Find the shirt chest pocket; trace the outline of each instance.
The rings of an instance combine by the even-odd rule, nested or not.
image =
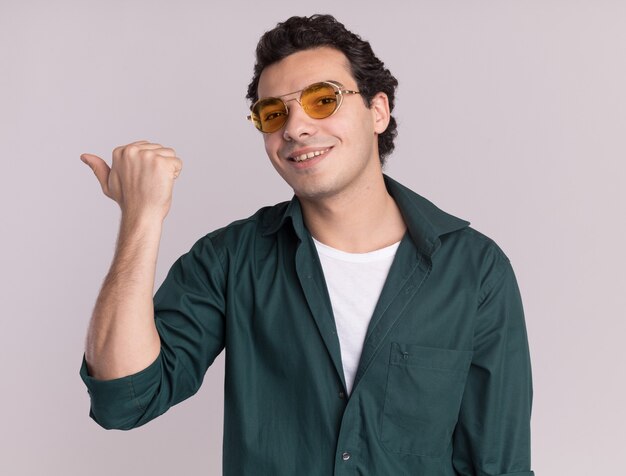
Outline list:
[[[432,457],[441,456],[447,448],[457,420],[468,371],[473,352],[432,348],[392,342],[380,435],[381,443],[387,450],[392,452]]]

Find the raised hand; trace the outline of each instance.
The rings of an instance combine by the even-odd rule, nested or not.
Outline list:
[[[86,153],[81,155],[81,160],[91,168],[99,182],[105,195],[119,204],[123,215],[138,218],[150,217],[164,219],[168,212],[171,205],[173,186],[174,181],[182,171],[182,161],[176,155],[175,150],[158,144],[143,140],[113,149],[111,166],[98,156]]]

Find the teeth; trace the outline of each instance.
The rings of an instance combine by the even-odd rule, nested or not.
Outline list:
[[[301,162],[305,160],[310,159],[314,157],[322,155],[328,151],[330,149],[324,149],[326,150],[321,150],[315,151],[305,154],[300,155],[298,156],[292,157],[293,160],[297,162]]]

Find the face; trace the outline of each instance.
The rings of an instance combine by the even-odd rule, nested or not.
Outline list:
[[[369,181],[380,177],[381,171],[378,153],[377,135],[385,130],[389,121],[389,110],[386,96],[381,92],[373,98],[372,107],[367,107],[360,95],[344,95],[342,106],[332,116],[322,119],[313,119],[306,114],[295,99],[299,99],[299,93],[283,97],[290,111],[286,124],[276,132],[263,135],[266,152],[276,170],[293,189],[296,195],[303,200],[314,201],[354,190],[366,188]],[[358,87],[349,69],[349,62],[343,53],[331,48],[325,47],[295,53],[264,69],[259,79],[258,94],[259,98],[283,96],[294,91],[299,91],[313,83],[330,80],[341,83],[345,89],[357,91]]]

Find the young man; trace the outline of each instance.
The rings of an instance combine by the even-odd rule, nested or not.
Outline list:
[[[254,77],[248,90],[253,124],[264,134],[265,149],[275,169],[294,190],[294,198],[202,237],[174,266],[152,300],[154,274],[162,223],[170,206],[172,186],[182,167],[173,150],[143,140],[114,150],[111,170],[100,158],[84,153],[83,160],[93,168],[105,194],[120,203],[122,220],[115,258],[93,312],[81,374],[91,393],[91,416],[103,427],[127,429],[143,424],[198,391],[207,368],[224,348],[226,352],[224,436],[224,475],[283,475],[530,475],[529,426],[532,394],[527,340],[520,296],[508,259],[491,240],[381,173],[383,160],[392,150],[396,124],[391,115],[396,81],[368,45],[329,15],[306,18],[293,17],[264,35],[259,42]]]

